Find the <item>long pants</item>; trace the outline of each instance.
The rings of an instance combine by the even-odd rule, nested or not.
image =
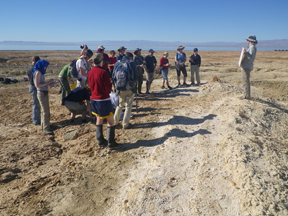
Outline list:
[[[41,107],[41,126],[43,131],[50,131],[50,115],[49,98],[47,93],[47,95],[41,94],[38,93],[37,96],[38,99]]]
[[[40,124],[40,106],[39,101],[37,97],[37,89],[34,87],[30,85],[29,89],[29,93],[31,94],[33,100],[32,117],[33,124]]]
[[[194,74],[196,74],[196,80],[198,85],[200,85],[200,81],[199,68],[197,65],[191,65],[191,83],[194,84],[195,84]]]
[[[68,96],[69,95],[71,91],[68,79],[66,78],[59,78],[59,81],[62,89],[61,96],[61,102],[63,102],[64,98]]]
[[[142,93],[141,92],[143,81],[143,72],[141,71],[140,73],[138,70],[138,82],[136,84],[136,88],[138,91],[138,93]]]
[[[245,68],[247,69],[243,69],[242,68],[241,73],[242,84],[244,88],[244,98],[249,99],[251,98],[250,87],[250,77],[251,69]]]
[[[124,129],[128,127],[129,125],[130,118],[131,114],[134,97],[134,93],[130,90],[125,90],[127,91],[120,91],[119,96],[119,104],[116,109],[114,117],[115,126],[116,125],[119,123],[120,116],[124,106],[125,104],[125,111],[122,124]]]

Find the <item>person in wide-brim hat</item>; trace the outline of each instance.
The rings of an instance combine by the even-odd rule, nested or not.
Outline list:
[[[118,50],[119,54],[116,58],[116,61],[121,60],[125,55],[124,54],[126,49],[128,49],[123,46],[121,46],[121,48],[120,46]]]
[[[185,46],[184,48],[181,44],[177,49],[177,51],[185,49]]]
[[[250,80],[250,74],[252,70],[253,72],[254,61],[256,57],[257,49],[256,45],[258,42],[255,35],[249,35],[247,39],[246,38],[249,47],[248,47],[247,51],[245,48],[244,50],[244,54],[245,56],[241,63],[241,72],[242,84],[244,87],[244,99],[251,99]]]
[[[134,52],[134,55],[138,55],[138,51],[141,50],[139,51],[143,50],[139,48],[136,48]]]

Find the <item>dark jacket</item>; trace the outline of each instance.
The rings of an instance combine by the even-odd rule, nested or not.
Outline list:
[[[196,57],[194,54],[190,56],[189,61],[191,64],[192,65],[199,65],[200,68],[201,63],[201,59],[200,55],[197,54]],[[192,61],[193,59],[193,63]]]

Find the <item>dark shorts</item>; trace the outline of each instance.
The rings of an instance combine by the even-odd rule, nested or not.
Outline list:
[[[180,76],[181,74],[181,70],[182,72],[185,78],[186,76],[187,78],[187,74],[186,67],[184,67],[176,66],[177,76]]]
[[[91,100],[91,106],[92,114],[98,117],[100,117],[100,119],[104,119],[107,118],[115,116],[113,115],[114,111],[113,106],[110,99],[109,100],[99,101]]]

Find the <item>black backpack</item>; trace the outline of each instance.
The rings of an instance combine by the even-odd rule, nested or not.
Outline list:
[[[70,63],[69,68],[69,70],[73,78],[78,78],[78,72],[76,67],[76,63],[78,59],[82,59],[80,58],[76,59],[75,59]]]

